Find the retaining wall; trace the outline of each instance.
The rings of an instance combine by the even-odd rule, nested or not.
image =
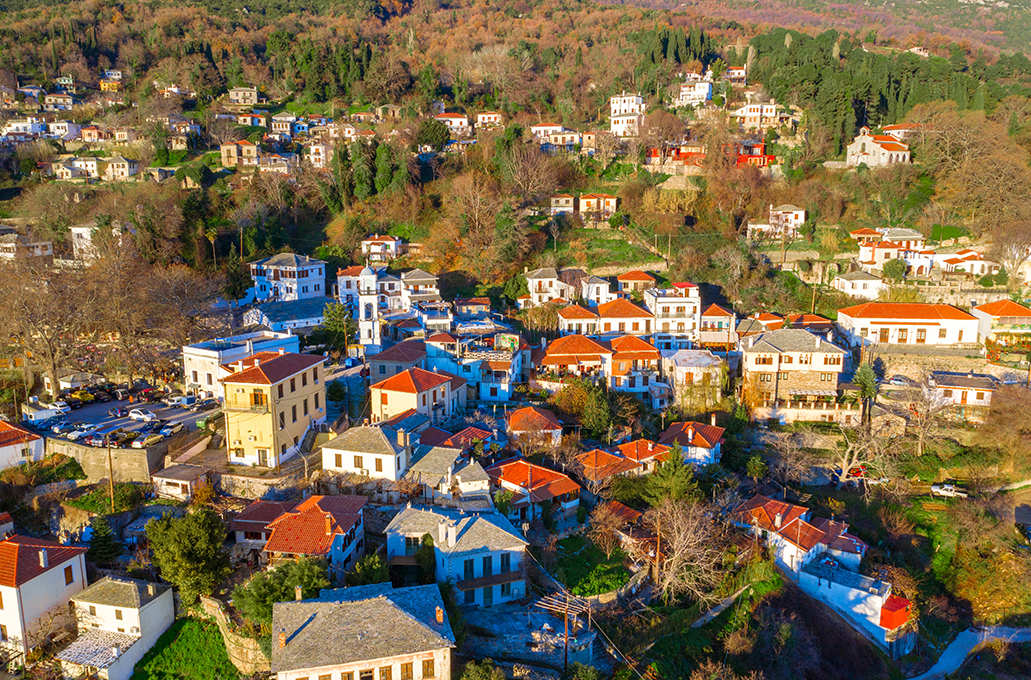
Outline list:
[[[161,442],[147,449],[110,449],[115,482],[132,482],[151,483],[150,474],[161,469],[168,447],[167,442]],[[109,478],[108,449],[85,446],[74,442],[46,437],[46,455],[61,453],[77,460],[91,483]]]
[[[222,603],[215,599],[203,596],[200,598],[202,611],[214,620],[218,626],[223,638],[227,653],[234,666],[244,675],[267,674],[271,672],[270,660],[266,657],[257,640],[239,635],[233,632],[231,623],[222,608]]]

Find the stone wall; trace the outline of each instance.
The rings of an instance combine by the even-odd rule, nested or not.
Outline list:
[[[295,473],[273,477],[255,477],[240,475],[233,475],[220,472],[212,472],[211,476],[214,483],[224,494],[240,498],[270,500],[287,500],[295,495],[304,484],[303,469]]]
[[[161,469],[167,450],[167,442],[161,442],[147,449],[111,449],[111,455],[115,481],[120,482],[135,482],[150,483],[150,473]],[[73,442],[47,437],[46,442],[46,456],[61,453],[77,460],[91,483],[109,478],[108,449],[84,446]]]
[[[235,667],[244,675],[267,674],[271,672],[270,660],[266,657],[257,640],[236,634],[232,629],[232,625],[223,609],[222,603],[216,599],[201,596],[201,610],[215,621],[222,635],[229,658]]]

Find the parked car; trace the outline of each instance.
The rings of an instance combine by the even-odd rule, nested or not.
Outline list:
[[[165,421],[159,419],[149,422],[147,422],[136,430],[142,434],[158,433],[165,424]]]
[[[66,434],[69,441],[75,441],[90,435],[100,428],[96,425],[87,423]]]
[[[90,392],[84,389],[80,389],[68,395],[85,403],[91,403],[95,399],[94,395]]]
[[[132,409],[127,416],[132,420],[150,422],[158,420],[158,417],[152,412],[142,409]]]
[[[93,394],[95,401],[101,403],[105,403],[110,402],[112,398],[111,394],[106,391],[102,390],[97,390]]]
[[[166,398],[164,401],[168,407],[186,408],[192,406],[197,402],[197,397],[190,395],[180,395]]]
[[[213,429],[222,415],[221,409],[217,409],[200,418],[196,421],[198,428],[205,429],[209,427]]]
[[[82,401],[74,397],[66,397],[64,401],[71,409],[76,410],[81,408],[84,404]]]
[[[65,421],[64,416],[53,416],[34,423],[30,423],[31,426],[39,430],[47,430],[60,423]]]
[[[140,433],[131,431],[119,433],[118,447],[122,448],[129,448],[134,440],[140,437]]]
[[[215,399],[204,399],[193,404],[190,408],[190,412],[199,412],[217,408],[220,403]]]
[[[77,429],[81,426],[85,425],[85,423],[74,423],[66,421],[54,426],[51,430],[52,432],[60,435],[69,433]]]
[[[163,441],[164,437],[159,434],[152,433],[152,434],[143,435],[136,438],[131,442],[131,447],[139,449],[147,448]]]
[[[351,368],[361,364],[360,360],[354,357],[347,357],[344,363],[345,368]]]
[[[55,401],[47,405],[47,408],[55,409],[62,413],[69,413],[72,409],[66,402],[62,401]]]
[[[969,493],[965,490],[960,488],[952,484],[943,484],[939,485],[931,485],[931,494],[934,496],[939,496],[953,498],[969,498]]]
[[[164,425],[159,432],[164,437],[169,437],[182,431],[185,429],[185,425],[181,422],[176,421]]]
[[[913,387],[917,385],[916,381],[904,376],[894,375],[887,381],[889,385],[907,387]]]
[[[123,407],[115,407],[108,410],[107,413],[108,416],[117,418],[124,417],[128,416],[129,410]]]
[[[122,401],[127,400],[130,395],[127,389],[118,388],[114,391],[114,395],[117,400]]]

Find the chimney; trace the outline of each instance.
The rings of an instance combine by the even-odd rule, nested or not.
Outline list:
[[[402,448],[407,447],[407,434],[404,429],[397,429],[397,445]]]
[[[447,526],[445,520],[441,520],[438,525],[438,545],[443,546],[446,541],[447,530]]]
[[[39,552],[39,564],[41,568],[46,569],[49,567],[48,553],[46,548],[42,548]]]
[[[253,367],[257,367],[260,365],[261,359],[259,358],[255,358],[253,361]]]
[[[120,650],[119,646],[115,645],[114,644],[111,648],[111,653],[113,657],[113,658],[117,659],[118,658],[120,654]]]
[[[648,451],[651,452],[653,451],[655,446],[655,442],[652,441],[648,441]]]
[[[278,352],[280,356],[281,356],[285,354],[285,349],[283,348],[279,348]]]
[[[152,583],[148,583],[147,588],[148,596],[154,596],[156,592],[155,585]]]
[[[247,340],[246,343],[247,353],[248,355],[253,354],[254,350],[253,344],[253,340]]]
[[[820,336],[816,335],[814,335],[814,341],[815,349],[819,350],[820,346]]]
[[[243,364],[242,360],[240,361],[235,362],[234,367],[235,367],[237,372],[241,372],[243,369]]]
[[[456,542],[457,532],[457,524],[449,524],[447,528],[447,542],[449,548],[454,548]]]
[[[303,598],[303,591],[301,585],[295,585],[295,600],[300,602]]]
[[[331,515],[327,513],[325,516],[325,522],[326,534],[328,535],[333,533],[333,520]]]
[[[783,518],[781,513],[777,513],[774,520],[774,525],[776,529],[780,529],[782,525],[782,522]]]
[[[278,635],[278,642],[280,650],[286,646],[286,635],[285,630],[281,630]]]
[[[453,464],[449,464],[447,471],[447,475],[446,480],[449,487],[453,482]]]
[[[716,426],[716,414],[717,413],[713,412],[710,417],[710,422],[712,426]]]
[[[688,427],[687,432],[688,440],[688,444],[692,443],[695,436],[695,430],[694,425],[692,422]]]
[[[440,606],[436,606],[435,611],[437,625],[443,625],[444,611]]]

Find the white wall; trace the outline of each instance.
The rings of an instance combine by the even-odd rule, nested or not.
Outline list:
[[[352,673],[354,679],[358,680],[360,671],[374,669],[378,679],[380,667],[391,666],[391,678],[397,680],[401,678],[401,665],[406,662],[411,662],[413,666],[412,680],[451,680],[451,648],[443,648],[410,655],[406,655],[377,660],[372,660],[314,668],[278,672],[276,680],[307,680],[325,675],[337,680],[345,673]],[[423,659],[434,659],[434,672],[432,676],[423,675]],[[278,644],[275,639],[272,644]]]
[[[40,617],[56,607],[65,607],[72,596],[85,588],[86,582],[84,556],[78,555],[71,559],[56,565],[18,588],[0,586],[0,594],[3,600],[3,608],[0,612],[0,624],[7,628],[8,642],[23,652],[29,651],[26,636],[27,632],[37,630]],[[65,583],[65,569],[68,565],[72,567],[72,581],[69,585]],[[33,550],[24,546],[22,549]]]
[[[43,459],[44,455],[44,448],[45,440],[41,437],[32,441],[0,447],[0,469],[5,469],[31,461],[37,462]],[[28,456],[24,455],[27,450]]]

